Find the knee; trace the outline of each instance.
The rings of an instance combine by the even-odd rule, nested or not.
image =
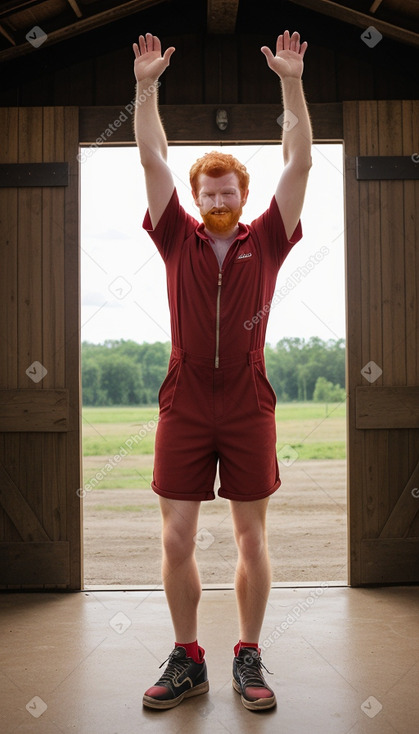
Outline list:
[[[247,527],[244,529],[236,529],[235,534],[236,545],[241,556],[245,558],[256,559],[267,554],[267,540],[264,528],[252,527]]]
[[[195,551],[195,544],[193,535],[190,531],[186,531],[175,526],[169,525],[163,528],[162,539],[163,550],[166,557],[169,561],[177,565],[191,557]]]

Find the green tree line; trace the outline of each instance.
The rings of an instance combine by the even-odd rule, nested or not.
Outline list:
[[[109,340],[102,344],[82,343],[82,378],[83,404],[92,406],[157,404],[159,388],[166,374],[171,348],[170,342],[140,343],[130,340]],[[299,338],[284,338],[274,346],[268,344],[265,348],[265,357],[267,374],[279,401],[314,401],[329,402],[344,400],[345,394],[345,344],[343,339],[323,341],[316,336],[306,340]]]

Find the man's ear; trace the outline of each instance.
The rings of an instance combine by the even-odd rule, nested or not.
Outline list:
[[[249,189],[247,189],[242,196],[242,205],[244,205],[246,204],[249,193]]]

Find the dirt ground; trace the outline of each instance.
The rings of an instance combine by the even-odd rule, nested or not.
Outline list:
[[[268,534],[273,576],[273,582],[347,582],[347,553],[346,462],[341,460],[297,461],[287,467],[280,463],[282,486],[271,496],[268,512]],[[84,501],[84,540],[85,586],[100,585],[157,585],[161,584],[160,563],[160,515],[157,495],[151,490],[104,490],[96,489],[86,494]],[[228,501],[217,496],[216,500],[201,504],[199,531],[196,538],[196,553],[201,575],[202,584],[233,584],[236,553]],[[134,457],[137,463],[144,457]]]

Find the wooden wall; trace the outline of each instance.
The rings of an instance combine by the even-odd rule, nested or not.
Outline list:
[[[50,162],[68,162],[68,178],[66,186],[55,186],[51,179],[40,186],[31,185],[30,178],[23,184],[0,188],[0,254],[2,264],[0,270],[0,588],[49,586],[64,588],[81,588],[81,534],[80,501],[76,490],[82,486],[80,427],[80,328],[78,187],[78,110],[74,108],[47,107],[0,109],[0,164],[46,164]]]
[[[48,47],[48,42],[22,57],[1,65],[0,106],[76,105],[83,106],[124,105],[133,97],[134,87],[132,42],[138,39],[138,34],[150,30],[160,36],[164,47],[174,45],[176,49],[169,68],[162,78],[161,99],[162,104],[200,104],[227,103],[236,104],[275,103],[279,97],[279,85],[276,77],[268,68],[259,48],[263,45],[274,47],[276,37],[284,28],[297,29],[309,43],[304,81],[308,101],[314,103],[375,99],[412,99],[417,97],[416,65],[417,55],[415,48],[384,38],[375,48],[369,48],[360,40],[361,29],[312,12],[282,0],[241,2],[235,35],[208,35],[206,31],[205,3],[191,2],[188,12],[178,16],[175,3],[156,7],[88,34],[81,35],[55,46]]]
[[[356,180],[355,156],[405,156],[409,159],[419,148],[419,103],[410,101],[345,102],[343,113],[346,162],[345,188],[346,228],[347,316],[348,465],[350,564],[350,584],[355,585],[369,583],[419,581],[419,500],[417,494],[419,483],[419,227],[415,213],[419,208],[419,180]]]

